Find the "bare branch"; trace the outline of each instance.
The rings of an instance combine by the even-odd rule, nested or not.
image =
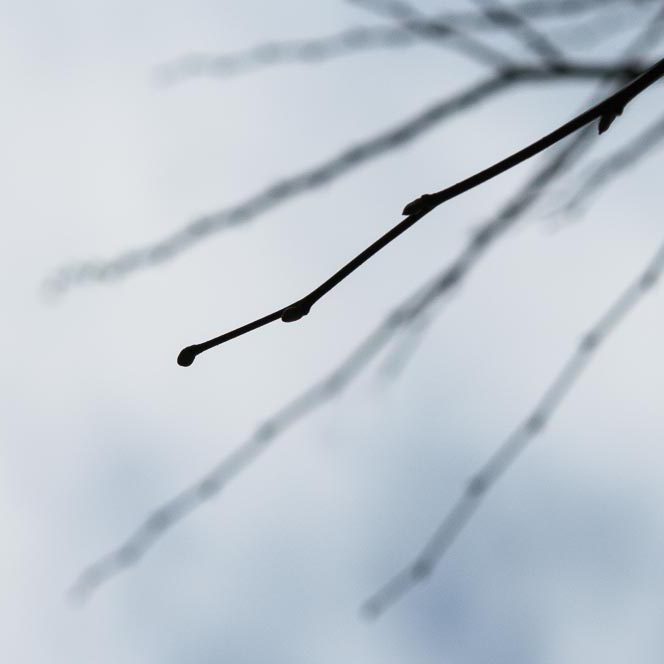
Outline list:
[[[406,205],[402,213],[407,217],[370,245],[319,286],[299,300],[241,327],[204,342],[186,347],[180,353],[177,360],[180,366],[190,366],[198,355],[227,341],[280,319],[285,322],[294,322],[307,315],[316,303],[371,258],[409,229],[430,212],[440,205],[473,189],[522,163],[586,126],[599,119],[599,133],[606,131],[632,100],[664,76],[664,59],[658,62],[631,82],[595,106],[577,116],[547,135],[489,167],[453,185],[433,194],[426,194]]]
[[[601,317],[585,335],[574,352],[548,387],[531,413],[504,441],[473,477],[469,481],[465,489],[415,560],[376,593],[365,603],[363,609],[366,616],[373,618],[380,615],[417,584],[429,576],[471,518],[490,490],[534,439],[544,428],[580,377],[599,347],[632,310],[642,297],[657,281],[664,269],[664,245],[662,245],[644,271]]]
[[[506,5],[500,0],[472,0],[483,12],[491,22],[506,29],[544,62],[551,64],[564,62],[566,58],[564,53],[551,41],[549,37],[535,27],[522,15],[517,11]]]

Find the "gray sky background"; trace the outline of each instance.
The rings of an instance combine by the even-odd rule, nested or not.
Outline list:
[[[664,546],[662,290],[654,290],[606,345],[546,431],[503,480],[433,576],[375,624],[358,618],[360,603],[416,553],[479,463],[526,414],[584,332],[644,266],[664,237],[661,221],[661,155],[654,155],[605,192],[580,222],[566,225],[533,214],[492,251],[437,320],[402,378],[388,384],[372,369],[339,399],[288,431],[248,472],[163,539],[138,566],[107,584],[81,609],[68,605],[65,591],[83,567],[122,541],[149,511],[192,481],[249,435],[256,424],[336,364],[390,307],[454,256],[475,228],[532,170],[528,164],[434,213],[340,287],[297,325],[273,325],[205,355],[188,371],[174,363],[179,348],[229,329],[299,297],[396,221],[405,201],[466,176],[569,118],[589,96],[590,84],[560,84],[505,95],[319,191],[288,203],[243,227],[215,237],[168,263],[112,284],[79,288],[55,303],[39,298],[41,281],[63,262],[108,256],[162,236],[202,213],[221,209],[381,128],[387,128],[481,73],[459,57],[431,46],[368,53],[313,66],[286,66],[230,79],[196,79],[162,90],[150,79],[154,66],[190,50],[233,51],[267,40],[322,35],[373,19],[344,2],[187,2],[63,0],[59,3],[0,1],[0,72],[5,91],[0,113],[3,241],[0,245],[3,367],[0,385],[0,639],[5,661],[20,663],[247,662],[358,663],[660,663],[664,657]],[[661,87],[643,96],[596,146],[596,155],[617,147],[659,112]],[[613,53],[615,39],[594,55]]]

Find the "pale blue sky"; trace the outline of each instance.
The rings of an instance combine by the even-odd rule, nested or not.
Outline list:
[[[6,88],[0,114],[4,278],[0,286],[4,356],[0,395],[0,524],[0,639],[6,661],[28,664],[270,662],[393,664],[404,662],[504,663],[661,662],[664,534],[662,464],[664,371],[660,363],[664,294],[656,289],[608,342],[552,423],[495,491],[432,578],[373,625],[358,618],[359,604],[418,550],[478,464],[524,416],[585,331],[650,258],[662,238],[660,155],[655,155],[602,194],[582,222],[565,226],[533,214],[487,257],[440,316],[400,381],[385,385],[372,369],[339,399],[278,438],[273,448],[214,501],[167,535],[138,566],[108,583],[81,609],[69,607],[64,593],[81,568],[123,540],[149,511],[193,480],[251,433],[255,425],[335,364],[386,311],[458,252],[473,229],[530,173],[528,165],[436,212],[322,302],[311,316],[296,325],[275,325],[202,356],[189,371],[174,364],[178,348],[239,325],[302,295],[399,218],[404,202],[465,176],[569,118],[589,96],[589,84],[563,84],[507,95],[326,187],[280,207],[241,229],[219,235],[167,264],[113,284],[81,288],[52,304],[39,298],[41,280],[66,261],[108,256],[155,239],[203,213],[221,209],[375,131],[388,127],[479,74],[480,69],[431,46],[364,54],[311,67],[294,65],[227,80],[195,79],[164,91],[149,76],[156,65],[190,50],[233,51],[259,42],[324,34],[372,20],[346,3],[330,0],[315,3],[102,1],[20,2],[0,1],[0,74]],[[597,154],[616,148],[658,112],[661,86],[641,98],[597,146]]]

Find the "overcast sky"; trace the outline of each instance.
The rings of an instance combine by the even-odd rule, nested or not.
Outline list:
[[[268,452],[212,501],[166,535],[139,564],[106,584],[81,608],[67,603],[66,592],[82,568],[123,541],[149,512],[193,481],[250,435],[257,424],[330,369],[403,297],[457,255],[474,229],[530,174],[526,165],[434,213],[321,302],[309,317],[294,325],[275,324],[204,355],[188,370],[174,363],[179,348],[225,331],[299,298],[400,218],[399,211],[413,197],[457,181],[570,118],[590,96],[590,83],[566,83],[509,93],[322,188],[285,204],[241,227],[215,236],[170,261],[114,282],[81,286],[53,302],[40,296],[43,280],[65,263],[107,257],[161,238],[202,214],[225,208],[460,89],[483,72],[456,55],[430,45],[367,53],[314,65],[290,65],[225,79],[197,78],[166,88],[154,84],[154,67],[190,51],[230,52],[268,40],[317,36],[377,20],[344,2],[62,0],[58,2],[0,1],[1,143],[3,361],[0,388],[0,639],[6,661],[24,664],[279,662],[372,664],[421,663],[660,663],[664,658],[664,528],[663,291],[654,289],[610,339],[545,431],[500,483],[432,576],[376,622],[361,620],[358,606],[420,549],[475,469],[531,408],[583,334],[648,262],[664,237],[661,219],[661,155],[655,154],[599,196],[588,214],[570,225],[535,213],[495,246],[439,315],[399,380],[385,381],[379,360],[345,394],[281,435]],[[644,95],[601,141],[597,154],[615,149],[658,113],[661,87]],[[612,54],[620,40],[611,40],[593,55]]]

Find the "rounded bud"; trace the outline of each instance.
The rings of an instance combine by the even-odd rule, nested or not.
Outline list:
[[[197,354],[197,350],[196,346],[188,346],[180,351],[177,360],[178,365],[184,367],[191,366],[194,361]]]

